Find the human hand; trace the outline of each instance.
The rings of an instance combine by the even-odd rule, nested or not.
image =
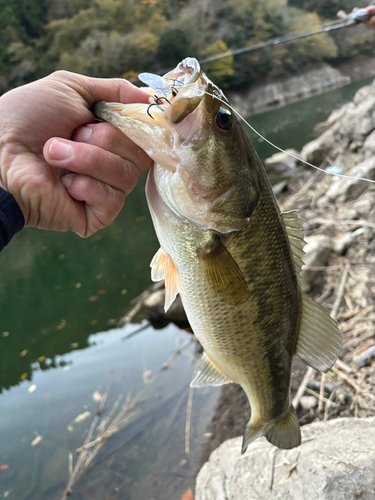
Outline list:
[[[127,195],[136,185],[139,173],[146,171],[153,163],[146,153],[133,143],[116,128],[106,123],[93,123],[94,116],[90,110],[95,102],[101,100],[124,103],[135,102],[148,103],[149,94],[121,79],[96,79],[64,71],[59,71],[43,79],[13,90],[0,97],[0,186],[14,196],[24,216],[26,226],[63,231],[71,230],[85,238],[111,223],[119,213]]]
[[[370,16],[370,20],[363,24],[368,27],[375,27],[375,5],[372,5],[365,8],[364,11],[368,12],[371,17]]]

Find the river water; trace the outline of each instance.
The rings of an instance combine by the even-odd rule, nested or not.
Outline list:
[[[136,322],[121,329],[114,327],[130,307],[130,301],[150,285],[150,262],[158,246],[144,196],[144,176],[127,200],[125,208],[113,224],[85,241],[73,234],[62,234],[29,228],[21,231],[0,255],[0,498],[19,500],[58,500],[68,479],[68,455],[82,444],[96,407],[95,392],[102,394],[109,379],[113,380],[105,407],[110,409],[120,394],[135,394],[142,388],[144,376],[152,377],[177,348],[189,338],[189,334],[172,325],[157,331],[149,327],[128,339],[124,338],[140,327]],[[76,500],[179,500],[186,489],[193,488],[202,447],[208,438],[204,432],[213,414],[219,391],[216,387],[194,391],[189,456],[185,452],[185,419],[190,380],[193,372],[193,344],[150,386],[139,406],[140,412],[137,418],[105,444],[87,472],[73,489]],[[300,148],[314,137],[313,126],[326,118],[332,110],[350,100],[358,88],[372,80],[366,80],[250,118],[250,123],[263,135],[282,148]],[[273,148],[253,134],[248,133],[261,159],[275,153]],[[76,417],[90,411],[91,417],[77,422]]]

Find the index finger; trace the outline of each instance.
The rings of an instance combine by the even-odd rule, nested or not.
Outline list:
[[[101,101],[127,103],[148,103],[150,95],[126,80],[119,78],[104,79],[100,78],[94,78],[65,71],[60,71],[56,73],[60,81],[64,81],[79,94],[83,97],[90,107],[96,102]]]

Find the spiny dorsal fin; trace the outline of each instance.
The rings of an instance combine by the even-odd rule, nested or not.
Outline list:
[[[224,375],[209,359],[205,352],[204,352],[199,365],[196,371],[192,381],[190,385],[193,387],[218,386],[232,382],[229,378]]]
[[[323,307],[318,304],[306,294],[302,293],[302,305],[300,325],[296,351],[296,355],[311,367],[320,372],[327,372],[333,365],[336,361],[340,353],[342,346],[342,337],[336,321],[330,317]]]
[[[304,220],[298,217],[296,209],[289,212],[281,213],[282,219],[287,232],[294,260],[297,275],[299,283],[301,282],[300,274],[302,266],[304,265],[302,258],[305,252],[304,253],[303,249],[306,243],[304,239],[304,231],[302,227]]]
[[[220,240],[220,237],[214,237],[210,244],[203,249],[198,250],[197,255],[201,260],[203,267],[205,276],[210,286],[218,296],[226,302],[232,305],[238,305],[247,301],[249,297],[249,290],[245,279],[241,271],[233,257]]]
[[[165,303],[164,308],[166,313],[179,292],[179,280],[177,271],[172,260],[168,254],[167,254],[160,248],[153,258],[150,265],[152,270],[151,273],[151,277],[153,281],[158,281],[165,280]]]

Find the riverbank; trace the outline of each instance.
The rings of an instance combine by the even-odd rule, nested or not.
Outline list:
[[[306,220],[305,269],[303,275],[303,288],[337,320],[343,335],[343,350],[337,364],[323,377],[296,360],[293,371],[291,387],[300,424],[329,420],[341,417],[373,417],[375,413],[375,281],[373,275],[375,263],[375,188],[373,184],[355,179],[336,178],[301,166],[301,170],[296,171],[279,201],[281,212],[299,208],[299,215]],[[325,168],[334,166],[346,175],[367,178],[375,181],[375,83],[359,90],[351,103],[332,113],[328,120],[319,128],[325,131],[315,140],[305,146],[300,154],[303,158]],[[213,419],[208,430],[212,436],[203,453],[201,463],[205,462],[212,451],[222,442],[237,435],[241,435],[250,415],[249,406],[241,388],[234,385],[223,386],[222,394]]]
[[[265,81],[240,92],[235,92],[231,91],[227,92],[229,100],[235,109],[242,115],[247,117],[261,113],[270,110],[279,108],[288,104],[302,100],[312,96],[321,94],[328,91],[371,76],[375,76],[375,58],[354,63],[347,63],[335,68],[327,64],[319,64],[298,75],[277,79],[269,82]]]

